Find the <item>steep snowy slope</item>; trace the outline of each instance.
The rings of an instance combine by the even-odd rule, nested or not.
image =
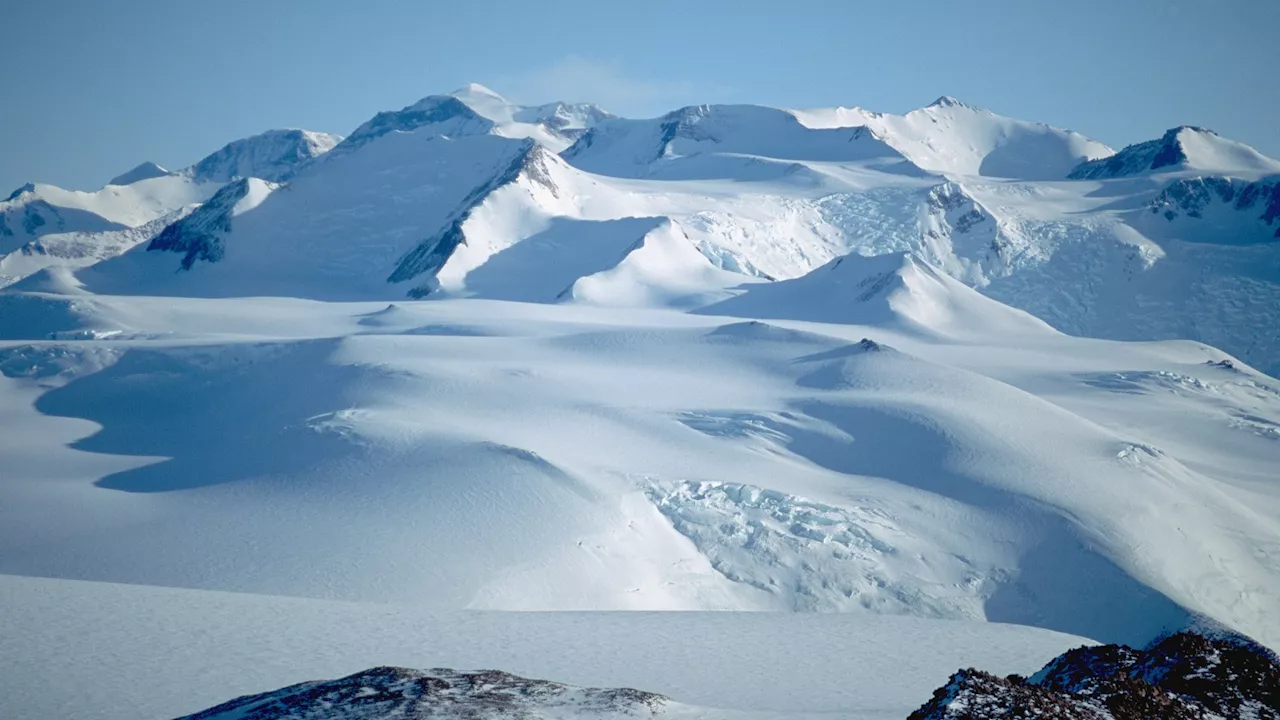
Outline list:
[[[1113,149],[1075,132],[1001,116],[985,109],[972,107],[949,97],[942,97],[930,105],[901,116],[872,112],[855,107],[794,111],[795,116],[809,128],[867,127],[917,165],[929,171],[954,175],[977,175],[1028,180],[1060,180],[1082,162],[1112,155]]]
[[[84,279],[89,287],[102,292],[165,292],[223,295],[256,294],[345,297],[377,294],[403,297],[407,287],[396,290],[387,281],[399,265],[405,268],[396,280],[410,280],[431,267],[429,238],[447,228],[496,186],[509,182],[535,153],[534,143],[488,135],[451,137],[415,132],[393,132],[362,143],[301,171],[283,192],[273,193],[231,224],[216,223],[218,253],[188,255],[190,248],[209,244],[202,229],[179,243],[189,228],[175,227],[172,241],[138,249],[86,271]],[[428,248],[412,258],[408,253],[426,243]],[[183,253],[180,264],[166,250]],[[188,267],[189,271],[173,274],[174,267]],[[411,259],[421,256],[420,266]]]
[[[1160,139],[1128,146],[1110,157],[1082,163],[1069,174],[1070,179],[1101,179],[1126,177],[1156,172],[1195,171],[1201,173],[1256,175],[1280,173],[1280,162],[1267,157],[1245,144],[1224,138],[1210,130],[1189,126],[1182,126],[1168,130]]]

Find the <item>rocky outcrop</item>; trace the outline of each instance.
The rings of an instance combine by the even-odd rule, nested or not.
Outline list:
[[[1245,220],[1257,221],[1256,239],[1265,240],[1280,238],[1280,185],[1280,178],[1276,177],[1250,182],[1235,178],[1210,176],[1175,180],[1165,187],[1148,205],[1149,212],[1172,222],[1182,217],[1199,220],[1215,208],[1226,209],[1242,213]],[[1248,232],[1251,228],[1242,226],[1241,231]]]
[[[1211,718],[1256,718],[1263,720],[1280,719],[1280,663],[1274,653],[1248,640],[1237,637],[1210,638],[1191,632],[1181,632],[1166,637],[1141,651],[1118,644],[1077,648],[1059,656],[1029,679],[1014,675],[1002,678],[974,669],[961,670],[933,694],[933,698],[910,716],[909,720],[1061,719],[1066,720],[1207,720]]]
[[[242,697],[179,720],[409,720],[445,719],[488,720],[523,718],[528,720],[582,718],[647,718],[661,716],[669,701],[661,695],[627,688],[581,688],[543,680],[530,679],[495,670],[462,672],[446,669],[420,671],[394,667],[377,667],[334,681],[305,683],[262,694]]]
[[[182,270],[190,270],[196,261],[216,262],[222,259],[224,252],[223,239],[231,230],[232,220],[242,206],[242,201],[256,192],[262,195],[270,192],[276,186],[254,178],[245,178],[227,184],[206,203],[187,216],[165,227],[147,246],[147,251],[163,251],[183,253]]]

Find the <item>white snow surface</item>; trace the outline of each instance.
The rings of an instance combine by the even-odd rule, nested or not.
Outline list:
[[[792,111],[801,122],[812,128],[868,127],[920,167],[937,173],[1031,180],[1060,180],[1082,162],[1112,155],[1115,151],[1103,144],[1072,131],[1000,116],[988,110],[967,105],[953,98],[943,97],[928,106],[899,116],[845,107]]]
[[[299,682],[335,678],[385,664],[422,668],[496,669],[585,686],[629,687],[658,692],[699,711],[679,717],[762,720],[856,717],[871,720],[901,720],[962,664],[974,664],[1000,672],[1027,672],[1086,639],[1014,625],[841,614],[781,613],[507,613],[429,610],[405,604],[342,602],[0,575],[0,644],[0,680],[6,717],[90,720],[163,719],[191,713],[246,694],[255,694]]]
[[[6,501],[0,516],[0,572],[120,582],[497,610],[839,610],[1017,622],[1107,641],[1140,641],[1198,612],[1274,645],[1278,528],[1275,477],[1280,400],[1275,381],[1238,363],[1234,369],[1206,364],[1229,356],[1195,343],[1121,344],[1071,338],[903,259],[888,301],[853,324],[745,320],[679,312],[467,299],[393,304],[7,294],[1,315]]]

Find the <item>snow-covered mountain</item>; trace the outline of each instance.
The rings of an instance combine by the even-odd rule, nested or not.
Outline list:
[[[11,284],[44,267],[80,267],[115,256],[154,237],[160,231],[218,193],[225,183],[249,177],[275,182],[286,180],[302,167],[337,145],[341,137],[301,130],[275,130],[232,142],[189,167],[172,173],[148,161],[111,180],[106,186],[94,192],[70,191],[46,184],[26,184],[0,203],[0,288]]]
[[[1102,179],[1126,177],[1157,172],[1193,171],[1200,173],[1218,173],[1271,174],[1280,173],[1280,163],[1263,155],[1247,145],[1222,137],[1210,130],[1189,125],[1169,129],[1161,138],[1128,146],[1111,156],[1082,163],[1069,174],[1070,179]]]

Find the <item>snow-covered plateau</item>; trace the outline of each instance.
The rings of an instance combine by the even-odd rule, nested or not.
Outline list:
[[[1202,128],[1182,127],[1119,152],[1068,130],[1003,117],[949,98],[898,117],[849,107],[800,111],[752,106],[690,106],[653,119],[622,119],[591,105],[517,106],[477,85],[378,114],[345,137],[285,129],[238,141],[178,172],[145,162],[94,193],[28,184],[0,205],[0,717],[168,718],[300,683],[260,702],[372,698],[419,703],[418,687],[559,698],[519,710],[541,718],[641,712],[653,692],[671,718],[906,718],[959,668],[1025,673],[1080,644],[1119,643],[1141,648],[1182,629],[1280,647],[1280,289],[1280,163]]]

